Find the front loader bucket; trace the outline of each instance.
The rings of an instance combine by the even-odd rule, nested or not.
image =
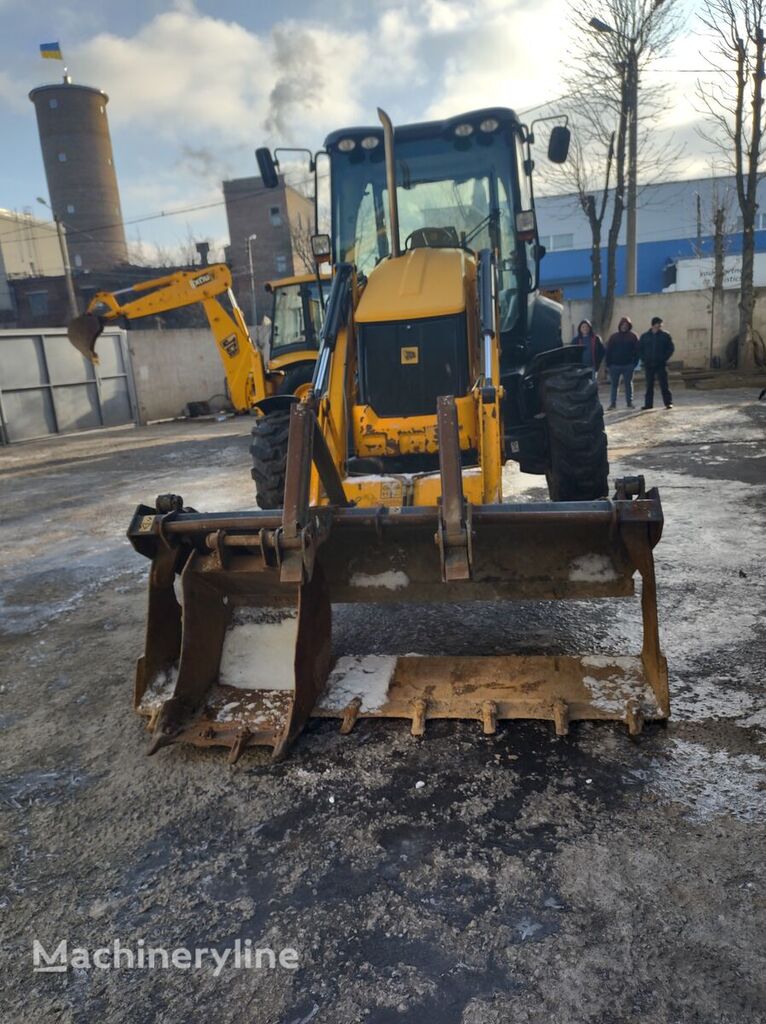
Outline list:
[[[233,762],[247,746],[263,745],[272,748],[274,760],[280,760],[305,724],[327,677],[330,661],[330,606],[320,567],[304,582],[281,584],[278,564],[261,556],[265,537],[254,536],[252,545],[239,547],[231,560],[222,544],[190,550],[159,542],[152,563],[145,655],[138,661],[134,697],[136,711],[149,717],[153,735],[150,754],[173,742],[184,741],[199,745],[227,745]],[[155,521],[141,508],[138,519],[144,523]],[[144,534],[136,545],[140,551],[149,539]]]
[[[211,514],[139,508],[128,532],[135,548],[152,560],[145,656],[138,662],[135,708],[150,719],[152,750],[176,741],[228,746],[233,760],[248,746],[267,745],[276,760],[284,755],[311,715],[341,718],[341,731],[349,732],[359,717],[396,717],[410,720],[412,734],[422,735],[431,718],[475,718],[489,734],[503,718],[549,719],[561,736],[576,719],[613,719],[625,722],[631,734],[639,733],[645,720],[666,718],[669,713],[667,667],[659,647],[653,549],[661,534],[662,512],[657,491],[644,492],[642,483],[634,488],[619,487],[614,501],[464,506],[460,525],[450,521],[450,506],[369,509],[337,506],[311,510],[300,531],[290,530],[291,510]],[[500,600],[508,602],[510,630],[514,600],[630,598],[636,571],[642,576],[643,647],[633,654],[519,655],[443,657],[377,656],[331,662],[331,603],[450,602]]]
[[[95,365],[99,364],[99,358],[95,351],[96,341],[103,331],[104,323],[96,314],[86,313],[76,317],[69,322],[67,329],[67,335],[72,345],[87,359]]]

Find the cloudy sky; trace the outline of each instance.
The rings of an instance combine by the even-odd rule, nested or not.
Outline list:
[[[308,0],[32,0],[0,0],[0,207],[35,210],[35,196],[47,194],[29,88],[61,77],[62,64],[38,57],[39,43],[59,40],[74,81],[105,89],[125,222],[129,240],[174,247],[190,235],[209,238],[216,248],[226,240],[225,216],[221,202],[220,179],[256,174],[253,147],[263,143],[319,146],[327,132],[344,124],[374,123],[376,105],[387,107],[395,123],[434,117],[494,104],[525,110],[562,95],[561,72],[572,58],[572,44],[563,28],[567,9],[562,0]],[[686,28],[671,54],[658,64],[652,80],[666,84],[673,101],[663,128],[688,140],[684,160],[668,170],[667,178],[705,173],[710,160],[694,133],[693,75],[679,73],[679,69],[700,67],[700,39],[693,31],[700,0],[682,0]],[[151,219],[145,218],[201,204],[209,208]]]

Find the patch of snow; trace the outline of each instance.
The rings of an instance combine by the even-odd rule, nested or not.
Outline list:
[[[329,676],[325,691],[319,702],[319,706],[326,709],[343,709],[356,697],[361,698],[360,711],[365,712],[373,712],[379,710],[386,702],[398,659],[396,655],[366,655],[340,657]]]
[[[173,695],[178,672],[177,666],[173,666],[169,670],[157,673],[148,685],[140,703],[140,708],[149,709],[170,699]]]
[[[592,705],[599,710],[624,717],[626,701],[634,699],[649,713],[660,713],[653,691],[648,683],[644,681],[641,660],[635,657],[621,657],[589,656],[581,659],[584,665],[602,669],[612,667],[616,670],[608,675],[599,677],[589,675],[583,676],[583,683],[589,693]]]
[[[350,580],[350,585],[354,587],[367,588],[371,587],[382,588],[390,590],[398,590],[408,587],[410,582],[408,577],[403,571],[395,570],[391,570],[386,572],[376,574],[354,573]]]
[[[609,557],[605,555],[595,554],[587,554],[574,559],[570,565],[569,574],[569,579],[574,582],[605,582],[615,580],[619,578]]]
[[[224,640],[218,680],[223,684],[242,689],[259,690],[263,689],[294,690],[294,664],[298,627],[297,610],[293,608],[239,608],[235,610]]]
[[[743,821],[762,821],[766,815],[766,759],[750,754],[732,754],[723,750],[713,751],[701,744],[674,738],[668,760],[655,760],[648,782],[666,799],[684,805],[689,811],[688,817],[696,821],[705,821],[720,816],[730,815]]]

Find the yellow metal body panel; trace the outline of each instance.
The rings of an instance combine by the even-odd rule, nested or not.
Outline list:
[[[267,291],[272,292],[279,288],[298,284],[311,283],[315,283],[317,279],[315,274],[311,274],[295,275],[268,281],[264,286]],[[323,284],[330,284],[331,280],[330,275],[323,274],[320,278]]]
[[[389,418],[379,417],[370,406],[353,406],[352,414],[355,451],[361,456],[380,456],[438,452],[438,443],[435,411],[433,416],[415,416],[403,418]],[[477,422],[475,402],[471,394],[456,398],[460,444],[462,451],[478,447],[479,433]]]
[[[419,475],[397,474],[391,475],[348,477],[342,481],[347,498],[360,507],[400,507],[414,505],[436,507],[441,496],[441,478],[439,472]],[[466,500],[474,504],[482,504],[482,474],[480,466],[464,469],[463,476],[463,487]]]
[[[466,293],[471,288],[475,291],[475,263],[471,255],[461,249],[414,249],[395,259],[388,259],[377,266],[371,273],[355,315],[357,323],[374,323],[442,316],[459,313],[466,309]]]
[[[284,355],[275,357],[270,359],[268,365],[268,372],[274,372],[281,371],[298,363],[307,362],[315,362],[317,354],[317,349],[302,349],[289,352]]]

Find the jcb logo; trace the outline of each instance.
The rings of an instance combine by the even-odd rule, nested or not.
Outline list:
[[[212,274],[208,273],[204,273],[194,278],[189,281],[190,287],[195,289],[205,284],[212,282],[213,278]]]
[[[414,365],[419,363],[419,349],[416,347],[401,347],[401,364]]]
[[[239,344],[235,334],[231,334],[221,341],[221,345],[229,357],[233,358],[239,353]]]

